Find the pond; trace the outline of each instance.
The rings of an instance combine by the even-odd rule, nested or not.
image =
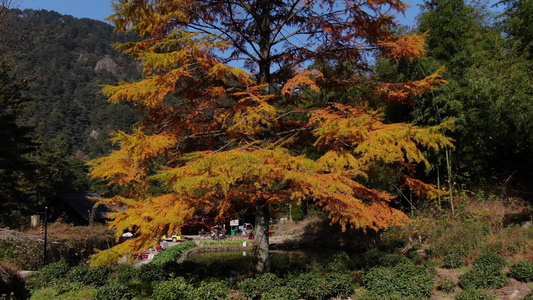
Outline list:
[[[207,272],[216,277],[237,276],[248,273],[251,270],[253,259],[251,248],[245,248],[245,250],[230,250],[218,251],[200,252],[193,254],[188,257],[188,263],[201,269],[206,268]],[[286,274],[303,271],[309,269],[312,264],[318,264],[322,265],[328,263],[335,255],[333,251],[322,249],[310,249],[306,250],[285,251],[271,250],[271,273],[288,275]]]

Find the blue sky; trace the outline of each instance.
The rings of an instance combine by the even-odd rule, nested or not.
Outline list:
[[[106,17],[112,14],[111,4],[111,0],[12,0],[12,4],[11,7],[15,8],[24,9],[26,8],[52,10],[62,14],[71,15],[78,18],[82,18],[84,17],[104,21]],[[404,2],[411,5],[406,14],[407,17],[399,16],[399,20],[403,25],[414,26],[414,20],[419,11],[418,5],[424,1],[420,0],[405,0]]]

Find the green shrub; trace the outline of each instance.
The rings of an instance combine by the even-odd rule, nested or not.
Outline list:
[[[337,297],[345,298],[349,297],[354,291],[355,285],[352,279],[348,274],[336,272],[335,272],[324,275],[323,287],[327,292],[327,297],[332,298],[339,298]]]
[[[152,294],[152,298],[158,300],[174,300],[189,299],[188,296],[193,290],[192,286],[187,283],[183,277],[179,277],[168,280],[159,282],[154,285],[154,289]]]
[[[444,279],[440,279],[437,283],[438,289],[446,293],[450,293],[454,291],[457,286],[457,283],[452,280],[448,278],[442,278]]]
[[[300,299],[298,291],[297,292],[294,288],[287,286],[281,286],[281,287],[265,292],[263,297],[262,300],[296,300]]]
[[[117,266],[114,272],[115,281],[117,282],[126,283],[132,281],[137,275],[137,269],[131,265],[126,264],[122,264],[122,265]]]
[[[188,295],[187,299],[194,300],[204,300],[208,299],[213,300],[218,300],[227,299],[229,294],[230,290],[228,286],[225,282],[219,281],[210,282],[202,281],[198,287],[191,290]]]
[[[167,279],[169,275],[167,271],[165,269],[163,265],[147,264],[145,264],[140,267],[137,272],[137,276],[140,282],[148,282],[161,281]]]
[[[295,289],[299,293],[299,298],[308,299],[328,299],[338,297],[347,297],[353,293],[354,289],[354,284],[348,274],[334,273],[323,274],[313,273],[302,273],[292,278],[288,283],[288,287]]]
[[[71,282],[84,283],[86,274],[88,273],[89,267],[88,265],[80,265],[82,266],[78,266],[71,268],[67,274],[66,279]]]
[[[420,265],[427,269],[429,273],[433,276],[435,276],[437,273],[437,269],[438,263],[432,260],[424,260]]]
[[[397,297],[401,296],[404,298],[412,297],[417,298],[429,298],[434,287],[434,282],[431,270],[423,266],[418,266],[411,263],[402,263],[393,268],[375,267],[368,271],[363,277],[366,284],[367,293],[369,298]]]
[[[507,279],[504,274],[500,272],[496,273],[490,271],[486,269],[477,270],[471,270],[464,274],[460,276],[460,286],[465,290],[482,288],[480,289],[497,289],[503,287],[507,283]]]
[[[451,252],[447,254],[446,254],[444,258],[443,259],[443,267],[449,269],[455,269],[459,268],[463,266],[463,256],[455,252]]]
[[[60,261],[55,263],[48,264],[41,269],[32,275],[29,280],[32,287],[39,288],[53,285],[65,279],[67,275],[70,270],[70,267],[64,259]]]
[[[533,281],[533,263],[524,261],[516,263],[510,266],[510,276],[515,279],[519,281],[525,282],[529,282]]]
[[[330,271],[335,272],[340,272],[352,270],[354,268],[351,257],[345,252],[341,252],[334,254],[331,260],[327,265],[327,269]]]
[[[108,280],[109,276],[112,272],[112,269],[108,267],[104,266],[100,267],[97,267],[91,268],[90,267],[85,279],[85,284],[87,284],[104,285]]]
[[[504,260],[501,256],[491,253],[487,253],[489,254],[484,254],[479,257],[474,263],[474,266],[482,266],[485,268],[490,268],[496,270],[496,269],[500,270],[506,266],[507,265],[505,259]]]
[[[495,289],[503,287],[507,282],[506,276],[502,272],[503,267],[506,265],[505,260],[500,256],[493,254],[484,254],[475,261],[473,267],[466,273],[460,276],[460,285],[462,288],[467,290],[472,289]]]
[[[71,268],[66,277],[68,281],[80,283],[84,285],[88,285],[92,284],[99,285],[103,285],[106,283],[110,273],[111,273],[111,269],[107,267],[101,267],[91,268],[87,265],[81,265],[83,266],[78,266]]]
[[[269,273],[264,273],[266,274],[261,274],[254,277],[248,278],[245,279],[238,284],[238,289],[244,293],[248,297],[254,298],[280,285],[281,281],[275,274]]]
[[[178,245],[168,248],[160,253],[157,254],[149,264],[158,265],[163,265],[168,263],[177,261],[185,251],[190,249],[196,247],[196,243],[193,241],[187,241],[181,243]]]
[[[38,270],[42,266],[43,258],[42,243],[36,240],[31,239],[27,239],[22,242],[12,237],[8,237],[0,240],[0,260],[14,266],[20,270]]]
[[[383,252],[378,249],[374,248],[366,252],[364,256],[365,268],[371,268],[376,266],[389,267],[393,267],[400,263],[406,263],[410,261],[408,258],[400,254],[390,253]]]
[[[138,292],[134,284],[128,283],[122,283],[114,282],[105,285],[98,289],[94,297],[94,300],[127,300],[132,299],[137,296]]]
[[[466,290],[459,293],[455,298],[457,300],[496,300],[497,298],[493,295],[483,290],[475,289],[473,290]]]

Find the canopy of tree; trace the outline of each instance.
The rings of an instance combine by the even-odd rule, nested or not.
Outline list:
[[[348,227],[379,229],[407,221],[406,214],[390,205],[394,195],[365,185],[370,173],[378,168],[404,188],[421,197],[434,197],[439,193],[434,187],[416,179],[418,165],[430,165],[421,149],[437,150],[452,143],[440,132],[451,127],[451,122],[424,128],[405,123],[386,123],[382,107],[390,103],[412,103],[412,98],[431,90],[443,81],[438,72],[417,81],[387,82],[375,77],[370,66],[369,55],[374,53],[387,60],[416,59],[424,54],[424,35],[396,36],[392,34],[393,17],[389,12],[402,13],[407,5],[397,0],[373,1],[145,1],[119,1],[115,6],[116,14],[109,18],[120,32],[135,32],[141,40],[120,44],[117,48],[143,63],[145,75],[142,81],[105,87],[104,92],[113,103],[130,101],[145,113],[144,119],[136,126],[133,134],[118,132],[113,139],[121,147],[109,155],[92,161],[92,176],[126,187],[126,193],[104,201],[127,209],[113,213],[110,225],[120,234],[125,228],[135,228],[139,236],[93,257],[93,263],[98,265],[114,261],[126,253],[153,244],[157,237],[176,231],[195,214],[225,220],[248,208],[255,208],[257,272],[268,271],[268,225],[270,206],[287,203],[297,206],[304,200],[311,200],[328,212],[332,222]],[[237,68],[235,61],[243,62]]]

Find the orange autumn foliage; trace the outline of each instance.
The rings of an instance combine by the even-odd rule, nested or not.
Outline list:
[[[129,54],[143,64],[145,77],[142,81],[103,87],[111,102],[130,101],[145,115],[132,134],[118,132],[113,139],[120,147],[107,156],[91,161],[91,176],[122,186],[124,193],[101,201],[120,209],[111,215],[110,227],[117,229],[117,239],[125,228],[136,228],[136,237],[111,249],[99,252],[92,259],[94,265],[109,264],[131,251],[138,251],[154,244],[157,237],[177,231],[195,214],[222,221],[250,208],[289,203],[298,206],[303,200],[310,200],[327,211],[332,223],[339,223],[343,229],[350,227],[379,230],[408,221],[406,214],[390,205],[395,195],[363,185],[358,179],[368,177],[375,166],[386,166],[398,181],[398,185],[422,197],[436,197],[438,189],[415,178],[412,165],[430,165],[423,153],[424,149],[437,150],[452,143],[443,133],[451,128],[450,122],[425,129],[409,124],[387,124],[382,110],[371,108],[364,100],[380,96],[386,102],[404,103],[444,82],[438,73],[416,82],[391,83],[369,76],[365,53],[376,50],[394,61],[402,57],[415,59],[424,53],[421,36],[391,37],[390,30],[393,20],[387,12],[390,8],[401,14],[407,5],[398,0],[370,0],[354,2],[293,0],[273,3],[269,1],[180,1],[141,0],[118,2],[111,20],[119,32],[132,31],[140,37],[139,41],[117,45],[117,49]],[[358,85],[370,95],[356,99],[348,98],[341,103],[321,97],[328,92],[351,88]],[[307,67],[322,62],[331,64],[334,75],[327,77],[321,69]],[[310,148],[321,156],[311,159],[307,155]],[[297,105],[289,100],[296,95],[301,99]],[[230,63],[236,60],[244,60],[242,67]],[[278,63],[284,66],[277,71],[273,71]]]

